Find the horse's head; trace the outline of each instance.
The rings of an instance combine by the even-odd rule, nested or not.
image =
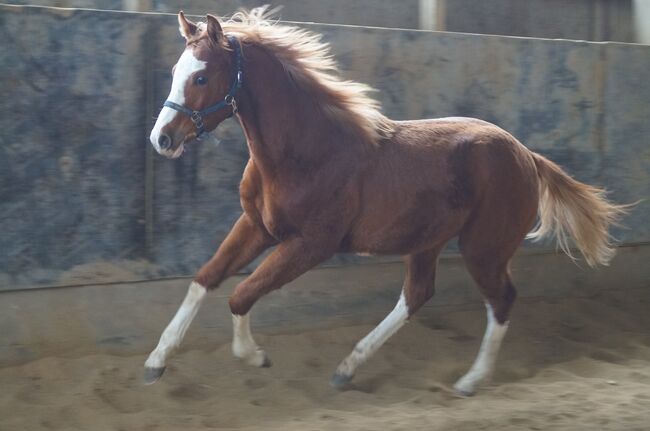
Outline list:
[[[159,154],[175,159],[182,155],[185,144],[192,141],[205,132],[211,131],[236,111],[235,94],[241,84],[241,53],[237,41],[224,35],[218,19],[208,14],[206,23],[193,23],[184,16],[183,12],[179,12],[178,18],[181,34],[186,40],[186,47],[172,71],[173,79],[171,89],[167,100],[158,117],[150,136],[150,141]]]

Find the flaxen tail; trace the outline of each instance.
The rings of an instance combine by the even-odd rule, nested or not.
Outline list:
[[[604,190],[576,181],[569,176],[556,164],[538,154],[533,154],[540,182],[539,223],[527,237],[534,240],[539,240],[547,236],[555,236],[559,246],[567,255],[573,258],[569,246],[569,237],[572,238],[590,266],[598,264],[608,265],[615,252],[608,229],[611,224],[616,223],[621,216],[626,213],[629,206],[613,204],[606,199]]]

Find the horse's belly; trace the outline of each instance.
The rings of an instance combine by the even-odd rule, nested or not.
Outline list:
[[[462,212],[447,208],[431,208],[426,206],[409,211],[402,211],[391,213],[390,209],[361,220],[349,237],[349,251],[359,254],[381,255],[386,254],[408,254],[432,248],[447,242],[457,234],[466,219]]]

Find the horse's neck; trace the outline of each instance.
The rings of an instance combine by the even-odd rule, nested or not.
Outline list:
[[[301,170],[319,163],[340,144],[340,140],[333,139],[337,134],[319,114],[314,105],[314,101],[302,94],[290,80],[280,64],[260,48],[248,47],[244,54],[245,62],[245,74],[240,103],[239,117],[246,135],[251,156],[262,169],[271,172]]]

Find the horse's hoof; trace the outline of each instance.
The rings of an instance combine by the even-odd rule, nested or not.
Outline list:
[[[165,370],[165,367],[157,368],[153,368],[145,367],[145,368],[144,378],[145,384],[150,385],[158,381],[161,377]]]
[[[266,354],[260,366],[262,368],[270,368],[273,364],[269,357]]]
[[[257,350],[254,355],[244,359],[245,363],[252,366],[262,368],[269,368],[272,366],[272,362],[267,354],[262,350]]]
[[[454,386],[454,390],[456,394],[457,395],[464,398],[470,397],[474,395],[475,394],[475,390],[471,388],[466,387],[462,387],[462,386],[458,384]]]
[[[331,387],[332,386],[337,389],[343,389],[349,385],[354,376],[352,375],[349,376],[338,372],[336,372],[332,377],[330,380]]]

